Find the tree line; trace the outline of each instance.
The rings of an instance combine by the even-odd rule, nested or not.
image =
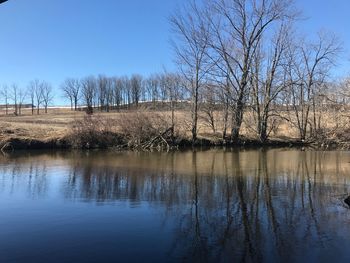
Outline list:
[[[161,102],[184,99],[186,95],[182,82],[178,75],[174,73],[163,73],[159,74],[153,74],[146,78],[136,73],[130,77],[126,76],[120,77],[108,77],[103,75],[95,76],[89,76],[82,79],[70,78],[66,79],[61,86],[64,96],[70,100],[71,109],[77,110],[79,103],[84,105],[90,113],[95,108],[107,112],[114,110],[137,108],[141,102],[149,102],[154,105],[161,100]]]
[[[3,102],[3,106],[6,116],[12,112],[9,112],[10,108],[14,110],[13,114],[17,116],[22,114],[23,107],[31,107],[31,114],[34,115],[35,113],[40,114],[40,108],[44,108],[45,113],[48,113],[48,108],[54,97],[52,85],[45,81],[35,80],[30,82],[26,88],[19,87],[16,83],[9,85],[3,85],[0,90],[0,94],[2,97]]]
[[[81,79],[77,78],[67,78],[60,86],[61,94],[65,100],[69,100],[71,110],[79,110],[84,107],[89,111],[96,109],[107,112],[114,110],[137,108],[141,102],[149,102],[154,105],[158,102],[171,102],[171,100],[179,100],[183,99],[187,96],[180,78],[178,74],[172,73],[160,73],[145,77],[139,74],[135,74],[130,77],[126,76],[120,77],[108,77],[104,75],[90,76]],[[29,83],[28,87],[20,88],[17,84],[7,85],[3,85],[0,91],[2,98],[3,105],[6,111],[6,114],[10,114],[9,109],[11,105],[15,111],[15,115],[21,115],[21,110],[24,105],[32,107],[32,114],[40,114],[40,108],[44,108],[46,113],[49,105],[53,102],[54,96],[60,95],[53,91],[52,85],[45,81],[35,80]]]

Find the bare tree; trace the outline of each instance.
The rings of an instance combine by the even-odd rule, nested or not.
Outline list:
[[[138,74],[134,75],[133,75],[130,80],[131,89],[131,93],[132,101],[135,105],[137,109],[140,99],[141,99],[142,87],[142,81],[143,79],[141,75],[136,75]]]
[[[114,99],[114,105],[118,111],[120,110],[121,106],[124,102],[123,96],[124,88],[123,82],[121,78],[114,78],[113,85],[115,86],[113,87],[114,91],[113,93]]]
[[[218,93],[217,86],[214,84],[209,84],[207,85],[206,85],[204,90],[203,93],[203,103],[202,110],[204,114],[201,119],[203,119],[205,124],[206,124],[211,128],[214,135],[217,131],[216,117],[215,115],[218,110]]]
[[[282,24],[269,44],[269,39],[261,44],[254,56],[251,78],[251,94],[252,100],[251,104],[254,114],[257,128],[256,129],[260,141],[264,142],[268,139],[270,132],[274,127],[274,123],[268,128],[270,118],[277,115],[273,110],[272,105],[276,100],[279,94],[283,91],[287,84],[284,78],[284,66],[287,48],[290,43],[287,36],[291,31],[289,26]],[[262,45],[266,45],[265,49]]]
[[[77,79],[71,78],[67,78],[61,86],[61,88],[64,94],[64,96],[70,100],[71,108],[72,111],[74,105],[74,110],[76,111],[78,106],[78,102],[80,97],[80,93],[81,85],[80,81]]]
[[[40,85],[39,80],[33,80],[35,81],[31,81],[28,86],[28,93],[30,98],[31,104],[31,112],[33,116],[34,114],[35,105],[36,99],[36,90],[39,89],[40,89]],[[41,104],[41,99],[39,99],[39,100]],[[39,105],[36,106],[39,107]]]
[[[46,115],[48,112],[48,105],[52,102],[53,98],[52,88],[51,84],[50,84],[46,82],[42,82],[41,86],[42,96],[42,100],[44,107]]]
[[[228,79],[227,77],[225,82],[224,80],[224,83],[221,83],[221,87],[219,92],[219,96],[223,106],[222,107],[222,119],[223,123],[222,134],[222,138],[225,143],[226,143],[227,136],[228,122],[229,117],[230,99],[230,91]]]
[[[154,106],[156,105],[156,101],[158,101],[159,97],[159,76],[155,74],[152,74],[147,80],[146,87],[148,94],[148,95]]]
[[[175,124],[175,105],[180,96],[180,79],[178,75],[171,73],[165,72],[162,77],[167,93],[167,97],[169,98],[169,102],[171,114],[171,134],[172,140],[174,140]]]
[[[125,102],[123,103],[127,105],[127,109],[130,109],[132,101],[131,94],[131,83],[130,79],[126,76],[125,75],[122,79],[123,86]]]
[[[34,107],[38,108],[37,109],[37,113],[39,116],[40,112],[40,106],[42,105],[43,101],[43,89],[46,83],[37,79],[30,82],[28,88],[28,92],[31,100],[32,108],[32,116],[34,113]],[[35,104],[36,102],[36,106]]]
[[[20,88],[18,92],[18,114],[21,115],[22,113],[22,107],[26,99],[28,94],[27,95],[27,91],[26,91],[21,88]]]
[[[7,85],[3,85],[1,90],[0,93],[4,100],[5,112],[7,116],[8,114],[8,104],[9,96],[8,87]]]
[[[280,21],[294,14],[291,9],[292,5],[292,1],[288,0],[266,0],[262,1],[258,0],[233,0],[229,1],[223,0],[214,0],[209,7],[205,17],[210,20],[211,44],[212,53],[210,54],[225,83],[228,79],[229,89],[229,94],[232,116],[231,138],[232,142],[238,140],[241,126],[243,121],[243,116],[250,89],[249,82],[253,59],[262,38],[264,34],[269,28],[274,27],[275,21]]]
[[[206,55],[209,44],[208,25],[204,19],[204,13],[195,1],[191,0],[181,11],[180,9],[171,17],[170,21],[177,40],[173,42],[174,49],[176,53],[176,60],[179,66],[181,74],[187,82],[187,86],[191,94],[192,108],[192,139],[194,143],[197,139],[199,99],[200,89],[203,87],[206,80],[205,77],[211,66]]]
[[[317,136],[316,128],[317,129],[316,105],[317,91],[325,81],[331,65],[333,65],[335,58],[341,49],[338,40],[333,36],[327,36],[320,34],[316,43],[299,43],[290,48],[290,58],[288,70],[289,81],[293,84],[290,93],[290,102],[286,105],[291,105],[292,109],[291,110],[296,120],[291,122],[297,127],[299,134],[301,140],[306,140],[308,128],[314,128],[314,132],[312,135]],[[313,119],[311,120],[311,114],[313,114]]]
[[[97,83],[98,81],[98,87],[96,95],[98,96],[98,103],[100,107],[100,111],[106,110],[107,94],[107,88],[108,80],[106,76],[100,75],[98,78]]]
[[[96,79],[92,76],[84,78],[81,82],[82,88],[82,95],[87,108],[87,112],[88,114],[92,114],[93,112],[93,101],[95,96],[97,83],[96,84]]]
[[[15,109],[14,113],[17,117],[18,113],[18,104],[19,88],[17,84],[13,83],[11,86],[11,94],[10,96],[13,102],[13,103]]]
[[[106,89],[106,106],[105,108],[106,112],[110,112],[111,106],[113,106],[113,95],[114,89],[113,82],[114,82],[113,78],[107,78]]]

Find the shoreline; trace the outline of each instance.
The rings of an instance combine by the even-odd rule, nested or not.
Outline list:
[[[218,147],[227,148],[290,148],[298,148],[305,149],[305,148],[325,150],[330,149],[346,149],[336,142],[330,142],[325,146],[319,143],[311,142],[305,142],[298,140],[288,139],[290,140],[272,139],[264,143],[258,140],[242,138],[237,142],[224,142],[222,139],[218,140],[203,138],[199,138],[196,143],[193,144],[191,140],[182,138],[177,138],[174,144],[169,143],[168,147],[159,146],[147,149],[143,149],[140,147],[133,147],[129,146],[125,138],[121,138],[121,134],[115,134],[116,143],[106,144],[103,137],[99,139],[104,142],[93,141],[85,145],[75,146],[70,142],[68,137],[44,139],[41,140],[37,139],[11,137],[0,141],[0,148],[3,153],[16,152],[14,151],[46,150],[77,150],[112,149],[120,151],[157,151],[161,152],[166,151],[194,149]]]

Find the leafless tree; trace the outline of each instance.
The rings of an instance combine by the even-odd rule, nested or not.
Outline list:
[[[20,88],[18,92],[18,114],[21,115],[22,113],[22,107],[26,99],[28,94],[27,95],[27,91],[21,88]]]
[[[114,78],[113,84],[114,86],[114,90],[113,94],[114,98],[114,105],[119,112],[120,109],[122,104],[124,104],[124,97],[123,99],[124,87],[123,82],[121,78]]]
[[[176,55],[176,61],[179,66],[180,72],[187,82],[187,86],[191,94],[192,108],[192,139],[194,143],[197,139],[199,100],[200,90],[206,81],[205,77],[211,66],[206,55],[209,45],[209,34],[208,30],[209,26],[204,18],[204,14],[202,9],[194,0],[190,0],[186,6],[182,9],[177,10],[170,19],[173,30],[177,38],[173,43],[174,48]]]
[[[0,93],[4,100],[5,112],[7,116],[8,114],[8,104],[9,96],[8,87],[7,85],[3,85],[1,90]]]
[[[93,107],[94,99],[96,91],[96,85],[97,87],[96,79],[92,76],[84,78],[81,82],[82,88],[82,95],[84,99],[84,103],[86,104],[88,114],[92,114],[93,112]]]
[[[313,43],[302,42],[290,47],[290,54],[289,69],[288,73],[290,81],[293,85],[290,91],[290,97],[291,101],[286,105],[291,105],[291,112],[293,113],[295,120],[291,122],[297,127],[299,134],[301,140],[306,140],[308,128],[312,129],[313,127],[314,133],[310,135],[317,135],[317,123],[316,100],[318,91],[322,85],[324,83],[331,66],[341,49],[339,42],[335,36],[319,34],[317,42]]]
[[[178,75],[171,73],[165,72],[161,77],[167,92],[167,96],[169,100],[170,109],[171,113],[171,133],[172,139],[174,139],[175,123],[175,105],[180,96],[181,87],[180,89],[180,87],[181,83],[180,78]]]
[[[131,90],[131,82],[129,78],[130,77],[124,76],[121,79],[123,84],[124,98],[124,104],[127,105],[127,108],[130,109],[132,101]]]
[[[223,106],[222,107],[222,119],[223,123],[222,134],[222,138],[225,143],[227,138],[228,121],[229,117],[230,99],[230,90],[229,85],[228,78],[225,79],[227,80],[220,84],[220,90],[218,94],[218,95]]]
[[[74,110],[76,111],[78,106],[78,102],[80,97],[81,84],[79,80],[77,79],[71,78],[67,78],[61,86],[61,88],[64,94],[64,96],[70,100],[71,108],[72,111],[74,105]]]
[[[345,77],[345,78],[340,80],[337,88],[334,88],[332,89],[336,91],[335,93],[340,97],[336,98],[336,99],[338,103],[346,104],[350,104],[350,79],[349,77]]]
[[[214,84],[207,84],[203,90],[203,103],[202,110],[204,114],[202,117],[204,121],[204,123],[208,125],[212,130],[214,134],[217,132],[217,126],[216,121],[217,123],[216,117],[216,113],[219,109],[218,104],[219,106],[218,97],[218,87]]]
[[[107,92],[107,88],[108,80],[106,76],[101,75],[99,76],[98,77],[98,87],[96,95],[98,96],[98,102],[101,111],[106,110]]]
[[[140,99],[141,99],[142,89],[142,81],[143,79],[141,75],[138,75],[136,74],[131,77],[130,81],[131,95],[133,104],[136,106],[137,109]]]
[[[253,59],[263,36],[268,29],[273,28],[277,22],[295,14],[292,11],[292,1],[288,0],[266,0],[262,1],[258,0],[215,0],[209,5],[207,13],[205,17],[210,20],[211,46],[212,51],[211,56],[221,74],[224,83],[228,79],[229,89],[229,94],[232,118],[231,131],[231,140],[236,141],[239,137],[240,130],[243,120],[243,116],[250,89],[249,81],[252,68]]]
[[[159,97],[159,76],[155,74],[152,74],[147,80],[146,87],[148,94],[149,99],[152,101],[154,107],[156,105],[156,101],[158,101]]]
[[[43,81],[41,81],[37,79],[30,82],[28,88],[28,93],[30,97],[32,106],[32,116],[34,113],[34,107],[36,106],[37,108],[37,113],[39,116],[40,112],[40,107],[44,101],[43,100],[44,94],[43,96],[43,92],[44,86],[47,84]]]
[[[111,106],[113,106],[113,96],[114,88],[113,84],[114,80],[113,78],[107,78],[106,89],[106,104],[105,108],[106,112],[110,112]]]
[[[11,94],[10,96],[13,102],[14,107],[15,109],[14,113],[17,117],[18,113],[18,106],[19,88],[17,84],[13,83],[11,86]]]
[[[36,98],[36,90],[39,89],[40,89],[40,85],[39,80],[33,80],[35,81],[31,81],[28,86],[28,93],[30,98],[31,104],[31,111],[32,115],[34,115]],[[41,98],[39,98],[39,103],[41,103]],[[39,108],[39,105],[36,106]],[[39,92],[38,94],[40,94]]]
[[[52,102],[53,98],[53,93],[51,84],[50,84],[46,82],[42,82],[41,85],[42,96],[42,100],[46,115],[48,112],[48,105]]]
[[[273,111],[272,104],[275,103],[278,96],[285,88],[287,84],[285,81],[284,66],[287,48],[289,44],[288,34],[290,34],[290,27],[283,23],[270,43],[269,39],[261,43],[261,45],[257,50],[254,56],[251,78],[251,105],[254,112],[255,120],[257,128],[256,129],[259,138],[263,143],[268,139],[270,132],[273,128],[274,124],[270,125],[272,127],[268,127],[269,121],[276,113]],[[266,48],[263,47],[264,44]]]

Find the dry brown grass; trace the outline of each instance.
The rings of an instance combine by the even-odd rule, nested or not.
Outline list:
[[[75,112],[68,109],[50,109],[46,115],[42,110],[40,115],[31,115],[31,110],[26,109],[21,116],[7,115],[0,111],[0,142],[9,138],[17,138],[43,140],[57,139],[65,137],[72,132],[73,126],[83,121],[86,114],[79,111]],[[101,113],[97,112],[93,115],[99,117],[97,118],[108,120],[109,125],[112,132],[125,132],[129,124],[137,129],[137,125],[141,120],[136,119],[132,122],[132,116],[135,116],[135,111],[130,112],[121,112]],[[281,119],[277,119],[276,127],[271,133],[272,138],[289,139],[298,138],[298,132],[296,128],[288,122]],[[179,111],[175,115],[175,132],[186,138],[190,138],[191,134],[191,112]],[[334,113],[326,113],[322,117],[326,128],[331,131],[336,128],[340,130],[349,130],[348,123],[349,116],[339,116]],[[141,119],[148,115],[153,121],[158,120],[162,123],[157,125],[162,125],[169,126],[171,113],[166,111],[156,113],[143,110]],[[256,138],[256,134],[254,128],[254,120],[248,112],[245,116],[245,120],[241,130],[243,135],[250,138]],[[200,118],[200,122],[198,126],[199,137],[214,138],[211,127]],[[221,115],[216,112],[216,129],[219,137],[222,130],[223,125]],[[230,127],[228,127],[228,132],[230,131]]]

